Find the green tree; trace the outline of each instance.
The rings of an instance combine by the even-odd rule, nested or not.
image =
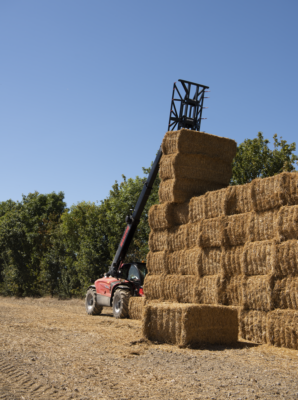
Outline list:
[[[274,141],[273,143],[275,149],[271,150],[268,145],[270,143],[268,139],[264,139],[263,135],[260,131],[255,139],[247,139],[238,146],[236,155],[233,161],[233,174],[230,184],[235,185],[249,183],[254,179],[259,177],[263,178],[275,175],[285,171],[291,171],[295,170],[295,164],[297,164],[298,157],[294,153],[296,149],[296,143],[288,144],[286,140],[278,140],[277,133],[273,137]]]

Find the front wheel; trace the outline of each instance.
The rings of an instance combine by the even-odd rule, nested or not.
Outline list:
[[[128,316],[128,310],[129,300],[131,296],[130,291],[128,290],[121,289],[117,289],[114,295],[113,300],[113,313],[114,317],[118,319],[121,318],[127,318]]]
[[[96,293],[95,289],[89,288],[86,294],[85,302],[86,310],[89,315],[97,315],[101,314],[103,307],[97,304],[96,297]]]

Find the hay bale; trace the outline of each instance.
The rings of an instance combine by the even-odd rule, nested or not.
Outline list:
[[[246,214],[233,215],[226,217],[225,222],[225,226],[223,230],[223,234],[222,243],[227,246],[236,246],[240,245],[245,244],[248,238],[248,225],[251,218],[251,213],[244,213]]]
[[[222,188],[226,186],[226,185],[213,182],[195,179],[188,179],[184,178],[180,179],[174,178],[176,179],[168,179],[160,183],[159,190],[159,197],[160,203],[168,202],[183,203],[189,201],[192,197],[202,195],[208,191],[217,190]]]
[[[273,297],[273,291],[274,281],[273,276],[267,275],[257,276],[246,277],[243,281],[243,305],[245,309],[248,309],[264,311],[269,311],[274,308]]]
[[[287,277],[289,278],[278,279],[275,281],[273,293],[274,308],[283,309],[293,309],[298,310],[298,278],[292,277]]]
[[[143,335],[150,340],[179,345],[180,347],[200,345],[204,343],[215,344],[229,344],[236,343],[238,338],[238,321],[237,310],[222,306],[195,305],[185,304],[174,304],[161,303],[157,304],[148,304],[145,308],[143,324]]]
[[[239,275],[242,273],[241,262],[243,252],[244,248],[244,245],[240,246],[234,246],[222,247],[221,253],[220,266],[220,270],[223,276],[226,277],[230,277],[235,275]]]
[[[161,251],[168,250],[170,249],[169,242],[169,234],[168,230],[164,229],[166,230],[152,230],[149,235],[149,239],[148,243],[150,251],[153,252],[157,252]]]
[[[145,302],[145,297],[138,297],[134,296],[129,299],[128,314],[130,319],[141,320],[142,320]]]
[[[164,299],[164,285],[165,275],[146,275],[144,282],[144,284],[143,289],[147,300],[154,300],[158,299],[161,301],[165,300]]]
[[[148,272],[151,275],[158,275],[167,274],[169,273],[168,264],[168,262],[167,264],[169,252],[168,251],[164,251],[156,252],[149,251],[147,255],[147,262],[146,264]]]
[[[189,204],[185,203],[179,204],[167,202],[163,204],[154,205],[150,208],[148,216],[149,225],[151,229],[166,229],[176,225],[186,224],[188,221],[188,210]]]
[[[167,260],[167,269],[169,274],[188,275],[199,275],[199,270],[201,255],[201,249],[197,247],[196,248],[184,250],[176,251],[168,255]]]
[[[187,248],[188,232],[188,226],[186,225],[180,225],[182,226],[173,227],[168,229],[168,246],[169,250],[173,251],[182,250]]]
[[[177,131],[168,131],[164,137],[162,144],[162,152],[166,155],[178,153],[187,154],[206,154],[220,159],[228,163],[231,163],[236,154],[237,146],[236,142],[230,139],[213,135],[204,132],[200,132],[184,129]]]
[[[198,239],[198,245],[202,247],[219,247],[222,245],[223,237],[223,232],[225,227],[226,221],[226,217],[219,217],[211,219],[203,220],[200,227],[200,233]]]
[[[187,226],[187,248],[191,249],[192,248],[197,247],[199,242],[199,236],[201,232],[201,222],[197,222],[195,223],[189,223]]]
[[[256,343],[267,343],[267,312],[263,311],[249,310],[241,309],[238,315],[239,319],[239,329],[240,337],[246,340],[249,340]]]
[[[181,303],[194,303],[194,293],[196,286],[197,280],[196,276],[190,275],[168,275],[164,277],[163,289],[164,291],[164,299],[166,300],[175,301]]]
[[[289,174],[289,185],[287,195],[287,205],[297,205],[298,203],[298,173],[296,172],[292,172],[290,173]]]
[[[277,245],[277,261],[275,267],[276,275],[281,276],[298,276],[298,240],[289,240]]]
[[[243,304],[243,288],[244,280],[245,278],[241,275],[236,275],[234,276],[228,277],[224,279],[223,278],[221,282],[223,289],[223,297],[222,303],[228,306],[242,306]]]
[[[251,195],[251,184],[249,183],[244,185],[237,185],[232,187],[230,191],[228,199],[226,201],[226,215],[230,215],[246,213],[253,211],[253,203]]]
[[[201,277],[197,279],[194,294],[194,303],[203,304],[224,304],[224,287],[220,275],[215,275],[213,276],[207,276]]]
[[[165,155],[161,157],[159,170],[160,178],[164,181],[170,179],[195,179],[210,182],[214,182],[219,184],[228,185],[232,175],[232,168],[231,163],[228,163],[214,157],[201,154],[191,154],[186,155],[178,153],[179,154]]]
[[[200,249],[199,256],[199,260],[198,258],[199,263],[198,267],[200,276],[211,275],[217,275],[221,274],[221,255],[222,249],[220,248],[214,247],[216,248],[204,248]]]
[[[294,206],[285,206],[281,207],[278,213],[276,222],[279,240],[282,241],[294,239],[298,239],[298,205]]]
[[[267,343],[279,347],[283,347],[298,350],[298,312],[290,310],[275,310],[268,313],[267,318]]]
[[[226,215],[225,209],[226,203],[227,193],[230,188],[226,188],[220,190],[208,192],[204,195],[197,197],[193,197],[190,202],[190,206],[189,211],[190,221],[194,223],[203,219],[206,219],[218,217]]]
[[[287,203],[287,194],[289,186],[289,173],[285,172],[286,173],[281,173],[272,177],[264,178],[258,178],[253,180],[251,184],[251,192],[253,203],[254,210],[259,212],[281,207]]]
[[[245,245],[241,262],[242,266],[242,273],[245,275],[262,275],[271,274],[276,272],[277,261],[277,253],[276,240],[268,240],[270,241],[265,241],[248,243]]]
[[[251,242],[267,240],[271,240],[277,237],[277,227],[276,223],[278,210],[268,210],[270,211],[258,212],[253,212],[248,214],[251,216],[250,221],[248,219],[248,232],[247,241]]]

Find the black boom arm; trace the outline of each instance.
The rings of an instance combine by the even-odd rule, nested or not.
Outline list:
[[[202,113],[205,90],[210,87],[183,80],[178,80],[181,84],[181,94],[176,84],[174,82],[168,130],[179,129],[183,128],[195,130],[199,130],[201,125]],[[160,147],[151,169],[138,200],[132,215],[126,217],[127,224],[111,266],[108,275],[116,276],[120,263],[124,260],[130,244],[137,228],[142,213],[146,204],[159,169],[159,163],[162,155],[162,151]],[[177,91],[178,98],[174,98]]]

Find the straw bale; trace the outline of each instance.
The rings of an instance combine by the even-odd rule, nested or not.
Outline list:
[[[190,275],[199,275],[199,270],[201,255],[201,249],[197,247],[191,249],[176,251],[168,255],[167,260],[167,269],[169,274]]]
[[[196,276],[190,275],[168,275],[164,277],[163,289],[164,291],[164,299],[167,300],[174,301],[182,303],[194,303],[194,293],[196,286],[197,280]]]
[[[222,284],[224,293],[223,302],[225,305],[232,306],[241,306],[243,303],[243,288],[244,280],[245,278],[241,275],[236,275],[225,279],[222,279]]]
[[[203,132],[192,131],[192,130],[182,129],[178,131],[170,131],[166,133],[162,143],[162,151],[165,155],[177,153],[188,154],[204,154],[219,158],[228,163],[231,163],[236,154],[237,145],[235,141],[230,139],[213,135]]]
[[[201,154],[197,154],[186,155],[177,153],[179,154],[168,155],[164,155],[161,157],[159,171],[161,180],[173,179],[177,178],[184,179],[184,178],[191,179],[195,179],[219,183],[219,184],[228,185],[232,175],[232,165],[217,158]]]
[[[298,206],[297,205],[293,206],[285,206],[281,207],[278,213],[276,225],[277,225],[278,235],[280,241],[282,241],[294,239],[298,239]]]
[[[245,245],[242,258],[242,273],[245,275],[262,275],[271,274],[276,272],[277,258],[277,251],[276,240],[270,240],[268,241],[264,241],[248,243]]]
[[[154,252],[165,251],[163,250],[168,250],[170,249],[169,244],[169,234],[168,230],[152,230],[149,235],[149,239],[148,243],[150,251]]]
[[[226,201],[227,205],[226,206],[226,214],[229,215],[239,214],[246,213],[253,211],[253,203],[251,195],[251,184],[250,183],[243,185],[239,185],[233,186]]]
[[[199,237],[201,230],[201,222],[197,222],[195,223],[189,223],[187,226],[187,246],[188,248],[192,248],[198,246],[199,242]]]
[[[248,225],[251,218],[251,213],[243,213],[245,214],[233,215],[226,217],[225,223],[225,227],[223,231],[223,236],[222,240],[224,245],[231,246],[235,246],[244,244],[247,240],[248,236]]]
[[[148,219],[149,225],[151,229],[166,229],[176,225],[186,224],[188,221],[188,211],[189,203],[184,203],[180,204],[165,202],[167,203],[154,205],[149,209]]]
[[[222,245],[223,237],[223,233],[225,226],[226,221],[226,217],[216,217],[218,218],[207,219],[202,221],[201,224],[200,233],[198,239],[198,245],[202,247],[219,247]]]
[[[298,276],[298,240],[289,240],[277,245],[277,257],[278,259],[276,265],[276,274],[280,276]]]
[[[289,186],[289,173],[285,172],[271,177],[265,178],[258,178],[253,180],[251,184],[251,192],[253,203],[254,210],[259,212],[281,207],[287,203],[287,194]]]
[[[148,272],[152,275],[158,275],[165,274],[169,273],[168,266],[168,257],[169,253],[168,251],[164,251],[156,252],[149,251],[147,255],[147,262],[146,264]]]
[[[208,191],[217,190],[222,188],[226,186],[226,185],[214,182],[207,181],[196,179],[176,178],[174,179],[168,179],[160,183],[159,190],[159,197],[160,203],[168,202],[183,203],[189,201],[192,197],[202,195]]]
[[[156,300],[154,299],[164,300],[164,285],[165,275],[147,275],[145,278],[144,283],[144,287],[143,287],[145,295],[147,300]]]
[[[142,328],[144,336],[150,340],[179,345],[180,347],[200,345],[204,343],[215,344],[229,344],[236,343],[238,338],[238,321],[237,310],[221,306],[182,304],[174,304],[161,303],[157,304],[146,304]]]
[[[243,305],[245,309],[250,309],[264,311],[269,311],[274,308],[273,297],[273,291],[274,281],[272,275],[262,275],[256,276],[246,277],[243,281]]]
[[[289,278],[277,279],[275,282],[273,293],[274,304],[274,308],[285,309],[293,309],[298,310],[298,278],[292,277],[287,277]]]
[[[187,248],[188,232],[188,226],[186,225],[180,225],[182,226],[173,227],[169,229],[168,230],[168,248],[172,251],[182,250],[186,248]]]
[[[298,173],[296,172],[293,172],[289,173],[289,184],[287,196],[287,204],[290,205],[297,205],[298,203]]]
[[[208,192],[202,196],[192,198],[190,202],[190,211],[189,209],[190,217],[190,222],[196,222],[205,219],[213,218],[223,216],[226,214],[225,209],[226,204],[227,192],[230,188],[225,188],[220,190]]]
[[[267,313],[266,311],[246,310],[242,308],[238,314],[239,320],[239,329],[240,337],[246,340],[252,341],[256,343],[267,343]]]
[[[140,297],[132,296],[129,301],[128,312],[129,318],[132,319],[138,320],[142,320],[143,313],[144,309],[145,297]]]
[[[251,216],[250,220],[247,221],[248,225],[248,232],[247,241],[253,242],[257,241],[270,240],[276,238],[277,234],[277,227],[276,223],[278,210],[269,210],[262,212],[254,212],[247,214]]]
[[[298,350],[298,312],[291,310],[275,310],[267,313],[267,343],[279,347],[283,347]]]
[[[242,272],[241,265],[241,261],[244,248],[244,244],[240,246],[234,246],[222,247],[220,265],[221,272],[223,276],[228,277],[241,274]]]
[[[219,275],[221,272],[221,255],[222,249],[217,247],[213,247],[215,248],[203,248],[200,250],[199,265],[199,274],[200,276],[209,275]]]
[[[194,295],[194,303],[205,304],[224,304],[224,287],[220,275],[212,275],[210,276],[206,276],[198,278],[196,284]]]

